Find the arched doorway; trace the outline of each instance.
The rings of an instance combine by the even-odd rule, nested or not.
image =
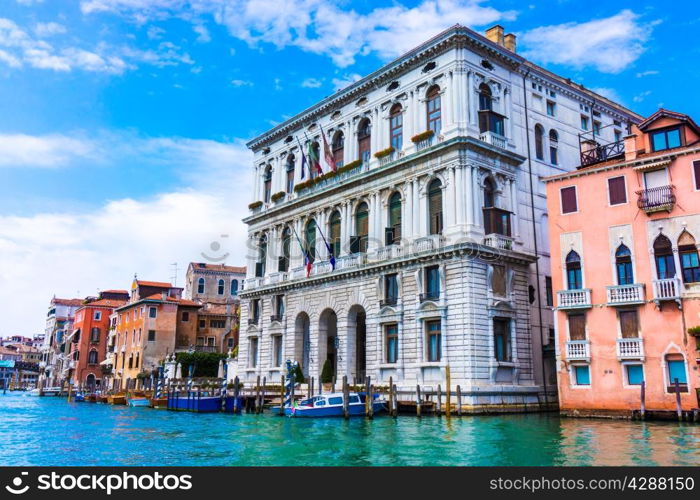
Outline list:
[[[94,374],[89,374],[86,378],[86,385],[89,390],[94,390],[96,385],[96,379]]]
[[[366,376],[366,313],[363,307],[359,305],[355,305],[350,308],[348,315],[348,366],[352,380],[358,383],[363,383]]]
[[[310,347],[310,322],[308,314],[306,312],[302,312],[297,315],[295,322],[295,341],[294,360],[298,362],[301,366],[302,372],[305,378],[309,376]]]
[[[330,363],[332,376],[335,378],[337,375],[337,363],[338,359],[337,355],[338,349],[337,314],[331,309],[325,309],[321,314],[319,320],[319,376],[327,359]]]

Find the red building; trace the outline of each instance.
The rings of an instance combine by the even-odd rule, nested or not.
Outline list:
[[[69,379],[76,385],[82,385],[100,387],[104,378],[101,363],[105,360],[106,356],[108,335],[110,326],[110,316],[115,309],[125,304],[129,298],[129,293],[124,290],[108,290],[100,293],[99,298],[91,297],[76,311],[73,330],[68,340],[70,347],[69,356]]]

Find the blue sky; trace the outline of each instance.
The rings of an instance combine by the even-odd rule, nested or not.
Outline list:
[[[697,95],[700,49],[696,41],[700,22],[698,2],[663,2],[518,1],[428,0],[391,2],[376,1],[106,0],[0,0],[0,265],[0,311],[4,320],[0,335],[40,331],[47,302],[51,296],[83,296],[104,288],[127,287],[133,274],[152,279],[170,279],[172,261],[183,268],[218,240],[233,264],[243,264],[245,230],[239,219],[246,213],[249,157],[242,143],[376,68],[452,24],[460,23],[482,31],[496,22],[518,35],[518,51],[547,68],[607,95],[645,116],[662,106],[700,117]]]

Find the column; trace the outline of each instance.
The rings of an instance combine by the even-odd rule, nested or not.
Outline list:
[[[316,230],[316,238],[315,242],[316,252],[316,257],[315,262],[327,259],[327,250],[324,243],[323,237],[322,237],[318,228],[326,235],[325,220],[325,213],[321,211],[314,214],[317,229]]]
[[[418,178],[414,178],[412,181],[413,187],[412,193],[413,199],[413,211],[412,218],[413,228],[412,232],[414,239],[422,236],[423,232],[420,223],[420,198],[419,189]]]
[[[266,269],[265,275],[269,275],[270,273],[277,272],[278,268],[277,258],[279,254],[278,231],[279,233],[278,227],[274,225],[268,232],[266,263],[265,265]]]
[[[413,221],[412,212],[412,207],[413,203],[412,196],[412,182],[410,181],[405,182],[403,188],[404,195],[402,198],[402,221],[401,225],[402,239],[409,241],[412,239],[412,219]]]
[[[464,187],[464,166],[460,164],[456,167],[455,171],[456,183],[455,187],[456,197],[456,224],[462,227],[465,223],[464,205],[467,193]]]
[[[476,224],[475,220],[474,203],[474,189],[476,181],[475,172],[475,166],[467,166],[467,176],[468,184],[467,189],[465,189],[465,199],[467,211],[466,217],[468,225],[472,226]]]
[[[414,92],[409,90],[409,97],[406,111],[404,115],[403,130],[404,135],[403,139],[404,149],[410,153],[413,149],[413,143],[410,139],[419,132],[414,129],[414,125],[415,105]]]
[[[456,106],[454,88],[453,89],[454,81],[454,72],[450,71],[446,79],[444,94],[445,111],[444,109],[445,118],[444,129],[451,130],[456,124],[456,114],[457,110]]]
[[[445,216],[445,227],[448,228],[455,225],[456,204],[455,189],[455,174],[454,167],[449,167],[447,170],[447,184],[445,187],[445,205],[444,210]]]
[[[473,85],[474,87],[474,75],[472,71],[467,72],[467,86],[466,90],[467,96],[467,109],[469,120],[469,125],[475,126],[477,122],[476,117],[477,108],[475,99]]]
[[[506,135],[509,140],[513,142],[513,122],[512,97],[510,88],[506,88],[504,91],[504,108],[502,111],[504,115],[508,117],[505,121],[506,123]]]
[[[415,111],[413,116],[414,120],[413,126],[415,131],[414,135],[418,134],[426,130],[426,120],[425,116],[426,111],[423,100],[421,97],[421,90],[417,87],[414,91],[414,103]]]
[[[352,129],[352,121],[348,120],[345,124],[344,131],[343,129],[344,137],[344,147],[343,164],[345,165],[353,161],[354,161],[355,157],[353,155],[353,148],[354,140],[355,136]]]

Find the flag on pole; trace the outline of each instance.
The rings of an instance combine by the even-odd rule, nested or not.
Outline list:
[[[320,160],[318,154],[313,147],[313,142],[309,140],[307,135],[306,140],[307,138],[308,149],[307,151],[309,159],[310,170],[312,173],[316,173],[316,175],[322,175],[323,171],[320,164]]]
[[[324,153],[324,157],[326,162],[330,169],[334,172],[337,170],[334,158],[330,147],[328,143],[324,132],[321,126],[319,124],[320,128],[322,137]]]
[[[335,270],[336,261],[332,248],[329,244],[320,228],[318,225],[318,229],[321,236],[323,240],[329,255],[329,261],[332,267],[332,270]]]
[[[306,277],[308,278],[310,275],[312,264],[310,256],[306,249],[304,247],[301,240],[296,232],[295,228],[292,228],[301,250],[304,258],[304,263],[306,270]]]
[[[301,167],[301,179],[305,179],[305,171],[307,162],[306,157],[304,153],[304,150],[298,138],[299,137],[296,138],[298,143],[302,158]]]

